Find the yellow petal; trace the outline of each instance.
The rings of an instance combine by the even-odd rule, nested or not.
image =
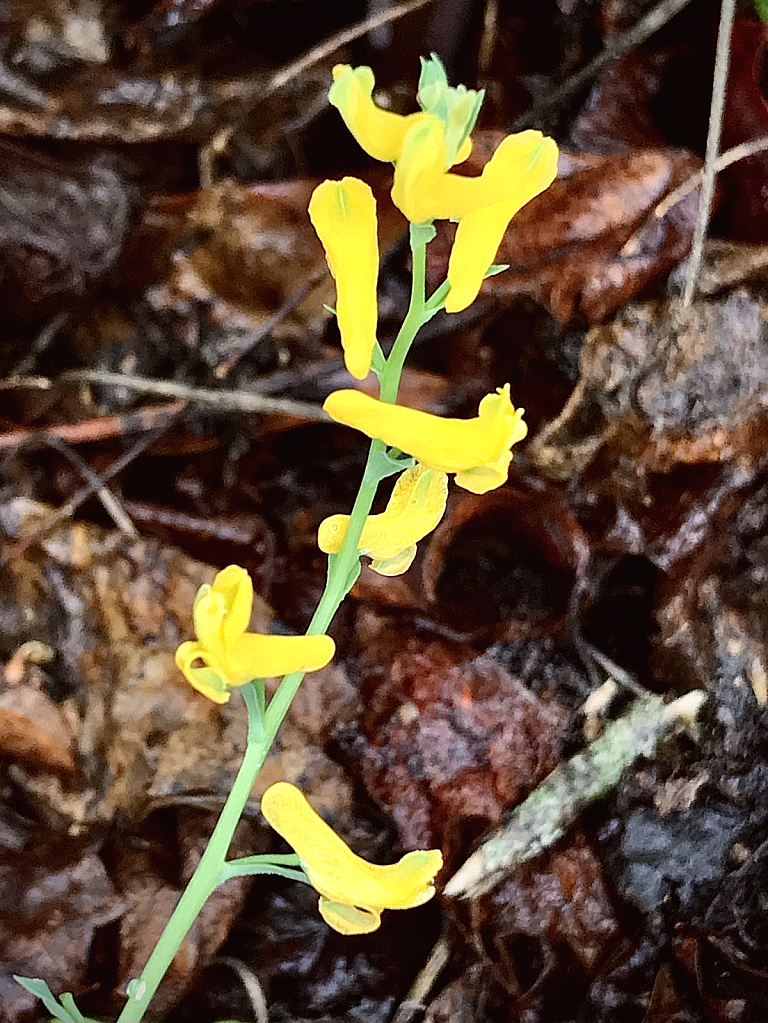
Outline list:
[[[381,915],[379,911],[372,909],[359,908],[331,901],[321,896],[319,900],[319,910],[322,917],[329,926],[338,932],[347,935],[371,933],[380,927]]]
[[[192,667],[193,661],[198,660],[208,661],[206,650],[200,643],[188,641],[181,644],[177,650],[175,656],[176,665],[182,672],[189,683],[196,689],[214,702],[221,704],[228,702],[230,695],[222,675],[211,666],[201,667]]]
[[[239,637],[228,651],[227,667],[228,671],[228,684],[234,686],[241,685],[255,678],[277,677],[297,671],[311,672],[320,669],[330,662],[335,652],[334,640],[327,635],[297,636],[267,635],[246,633]]]
[[[375,343],[378,311],[376,294],[379,258],[377,236],[376,204],[370,187],[358,179],[346,177],[339,181],[325,181],[314,190],[309,206],[310,218],[323,245],[330,270],[336,282],[337,298],[336,310],[347,370],[358,379],[363,379],[368,375]]]
[[[402,574],[407,571],[410,567],[417,553],[417,545],[413,544],[389,558],[374,558],[370,566],[372,570],[384,576],[391,577]]]
[[[415,544],[435,528],[444,513],[447,497],[447,478],[444,472],[436,472],[418,464],[401,474],[396,483],[385,512],[370,516],[366,519],[358,546],[359,551],[373,558],[371,568],[383,575],[393,576],[404,573],[412,562],[416,552]],[[349,515],[333,515],[321,524],[318,535],[318,545],[325,553],[339,553],[349,524]]]
[[[451,286],[445,305],[447,312],[458,312],[469,306],[477,296],[485,274],[492,263],[509,222],[522,206],[549,187],[557,173],[558,148],[552,139],[541,136],[539,132],[528,131],[508,137],[497,150],[488,166],[496,160],[507,170],[509,185],[506,193],[500,201],[462,216],[449,260],[448,280]]]
[[[398,863],[386,866],[371,864],[355,855],[343,841],[312,808],[299,790],[288,783],[280,782],[268,788],[261,800],[262,812],[269,823],[295,850],[310,881],[324,900],[322,911],[332,926],[356,928],[365,924],[365,919],[357,914],[346,913],[342,920],[338,906],[352,907],[374,918],[381,909],[411,908],[429,900],[434,893],[434,877],[443,864],[440,850],[418,851],[407,854]],[[346,930],[344,934],[362,931]]]
[[[348,65],[337,65],[333,70],[334,83],[329,91],[329,102],[338,109],[349,130],[364,150],[375,159],[390,163],[398,159],[404,138],[410,128],[429,115],[420,112],[405,116],[381,109],[373,101],[374,76],[371,68],[363,66],[354,68]]]
[[[476,470],[487,469],[491,471],[490,489],[504,482],[511,457],[509,448],[527,434],[527,427],[522,420],[523,410],[516,410],[510,401],[509,384],[494,394],[485,396],[480,404],[477,418],[466,420],[443,418],[419,411],[383,402],[354,390],[343,390],[331,393],[323,407],[334,420],[359,430],[371,438],[376,438],[413,456],[426,467],[445,472],[455,472],[457,484],[473,490],[466,482],[479,478]]]
[[[222,664],[225,658],[225,648],[223,636],[223,625],[226,612],[226,606],[224,596],[220,593],[214,592],[213,587],[207,583],[200,587],[196,596],[193,608],[193,616],[194,630],[198,639],[213,660]]]
[[[226,646],[247,629],[250,623],[253,605],[253,584],[247,571],[240,566],[231,565],[216,574],[212,588],[212,592],[221,596],[224,603],[224,613],[221,628],[222,640]]]

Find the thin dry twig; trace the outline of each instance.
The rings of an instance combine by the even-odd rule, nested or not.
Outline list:
[[[407,2],[386,10],[377,12],[331,36],[279,70],[266,82],[249,78],[219,87],[219,97],[227,101],[238,101],[237,116],[232,122],[220,128],[200,151],[199,164],[201,186],[210,186],[214,180],[213,166],[216,158],[224,153],[239,122],[251,113],[255,107],[305,72],[323,61],[347,44],[382,26],[386,25],[428,5],[433,0],[409,0]]]
[[[48,517],[34,533],[9,546],[3,551],[1,563],[8,564],[21,556],[28,550],[42,541],[50,533],[71,517],[77,509],[99,489],[121,472],[143,452],[162,436],[171,422],[167,422],[148,433],[96,478],[94,483],[89,482],[81,488],[63,505]]]
[[[92,467],[80,456],[78,452],[60,438],[53,436],[49,436],[45,438],[47,444],[56,450],[65,457],[73,464],[83,477],[94,489],[94,493],[119,530],[125,534],[135,538],[139,536],[139,532],[125,509],[117,497],[104,483]]]
[[[186,403],[181,400],[158,406],[149,406],[121,415],[105,416],[83,420],[79,422],[39,428],[19,429],[0,434],[0,450],[12,448],[36,440],[51,444],[56,439],[72,444],[86,443],[139,432],[154,428],[174,418]],[[56,382],[46,377],[16,377],[0,382],[0,389],[24,388],[43,390],[50,390]]]
[[[318,404],[274,397],[241,390],[200,388],[173,381],[127,375],[105,371],[84,369],[67,371],[54,379],[39,376],[29,377],[19,377],[3,382],[0,386],[46,390],[60,384],[90,383],[99,385],[124,387],[139,393],[154,394],[189,402],[196,402],[214,406],[220,410],[224,409],[263,414],[281,414],[318,422],[330,422],[329,418]],[[140,411],[130,415],[140,415]]]
[[[481,76],[487,76],[491,63],[496,43],[499,9],[499,0],[486,0],[484,12],[482,33],[478,56],[478,71]]]
[[[318,64],[348,43],[360,38],[376,28],[397,20],[429,4],[433,0],[407,0],[409,1],[387,10],[376,13],[340,31],[309,50],[295,61],[291,62],[273,75],[266,86],[264,96],[268,96],[284,86],[310,68]]]
[[[715,160],[714,167],[715,172],[719,173],[733,164],[768,150],[768,135],[740,144],[724,152]],[[701,170],[692,175],[665,197],[657,206],[653,212],[653,217],[657,219],[662,217],[676,204],[701,185],[705,172]]]
[[[256,973],[244,962],[231,956],[217,956],[213,963],[227,966],[236,973],[248,998],[254,1019],[259,1023],[268,1023],[269,1018],[267,1001],[262,986]]]
[[[417,1013],[423,1012],[426,1007],[426,1000],[433,989],[440,975],[450,959],[451,949],[447,940],[442,936],[436,943],[426,961],[397,1010],[392,1023],[409,1023]]]
[[[735,0],[722,0],[717,42],[712,94],[702,189],[690,257],[687,266],[682,298],[682,309],[690,307],[696,288],[710,216],[715,180],[717,171],[715,166],[719,152],[727,81],[730,61],[730,45],[735,12]]]
[[[542,114],[566,100],[619,58],[630,52],[658,31],[688,4],[691,0],[664,0],[652,9],[631,28],[610,43],[590,62],[568,79],[541,99],[535,102],[532,107],[512,124],[511,131],[518,131],[534,125]]]
[[[662,199],[642,225],[623,245],[621,251],[621,256],[629,256],[636,250],[650,221],[661,219],[667,215],[671,209],[699,187],[703,181],[704,171],[700,170],[691,175]],[[720,155],[715,162],[715,172],[718,173],[735,163],[768,150],[768,135],[743,143],[728,150]]]
[[[248,340],[247,344],[232,354],[216,372],[218,378],[223,379],[264,339],[294,310],[298,307],[319,284],[325,280],[329,272],[324,263],[299,287],[281,305]]]

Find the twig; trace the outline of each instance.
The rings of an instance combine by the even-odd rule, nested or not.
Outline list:
[[[709,223],[716,171],[715,164],[719,153],[726,88],[730,59],[730,50],[732,30],[735,13],[735,0],[722,0],[717,42],[712,94],[702,189],[690,257],[687,266],[682,298],[682,309],[690,307],[696,287],[702,259],[704,243]]]
[[[59,313],[51,318],[38,333],[20,361],[10,370],[13,376],[22,375],[28,373],[33,369],[38,358],[47,350],[69,318],[69,313]]]
[[[663,218],[674,206],[701,185],[704,174],[703,169],[691,175],[664,197],[657,205],[642,225],[622,246],[621,255],[626,256],[633,254],[636,249],[649,222]],[[728,150],[720,155],[715,162],[715,171],[718,173],[735,163],[768,150],[768,135],[743,143]]]
[[[51,444],[53,438],[70,443],[86,443],[143,431],[154,428],[173,419],[185,406],[185,402],[177,401],[158,406],[150,406],[119,416],[104,416],[71,423],[37,429],[19,429],[0,434],[0,450],[9,448],[38,439]],[[0,389],[8,389],[12,387],[48,390],[53,388],[55,381],[42,377],[16,377],[0,382]]]
[[[94,494],[96,487],[89,483],[80,489],[63,505],[55,512],[31,535],[23,538],[6,548],[2,556],[2,563],[7,564],[21,556],[31,547],[39,543],[51,532],[72,516],[75,511],[79,507]],[[139,439],[137,443],[100,475],[97,485],[103,486],[122,471],[165,432],[169,423],[164,424]]]
[[[222,409],[264,414],[282,414],[319,422],[330,422],[329,418],[318,404],[272,397],[242,390],[235,390],[200,388],[172,381],[126,375],[105,371],[84,369],[67,371],[54,379],[37,376],[33,377],[19,377],[5,382],[5,386],[22,387],[47,390],[58,384],[90,383],[99,385],[124,387],[139,393],[153,394],[212,405]],[[141,415],[140,410],[130,415]]]
[[[624,770],[640,757],[652,755],[660,741],[676,728],[692,722],[706,699],[704,691],[695,690],[667,705],[656,695],[636,701],[628,713],[607,727],[604,733],[583,751],[557,767],[512,813],[507,823],[483,843],[448,882],[443,893],[450,897],[473,898],[488,892],[514,869],[534,858],[553,845],[563,836],[589,804],[608,793],[619,781]]]
[[[588,82],[616,60],[632,50],[654,34],[686,6],[691,0],[664,0],[652,9],[631,28],[606,46],[604,50],[580,70],[541,100],[535,102],[529,111],[513,122],[511,130],[517,131],[535,124],[544,112],[555,107],[580,89]]]
[[[101,478],[85,460],[69,445],[60,438],[53,436],[48,436],[44,438],[47,443],[70,461],[77,469],[83,477],[94,489],[94,494],[101,502],[103,507],[120,531],[127,535],[135,538],[139,536],[139,532],[126,511],[114,493],[106,486]]]
[[[236,101],[240,103],[235,124],[231,123],[219,129],[201,150],[199,160],[201,185],[210,186],[214,181],[213,167],[215,157],[224,153],[238,122],[249,114],[255,107],[303,73],[323,61],[348,43],[364,36],[373,30],[397,20],[429,4],[433,0],[408,0],[408,2],[374,14],[340,31],[309,50],[296,60],[286,65],[274,74],[266,83],[249,78],[219,88],[219,97],[227,101]]]
[[[722,153],[714,162],[714,171],[718,173],[735,163],[768,150],[768,136],[761,137],[738,145]],[[653,218],[658,219],[664,216],[676,204],[701,185],[705,172],[701,170],[693,174],[672,191],[657,205],[652,214]]]
[[[295,61],[288,64],[272,76],[265,88],[262,99],[284,86],[314,65],[318,64],[348,43],[360,38],[376,28],[397,20],[429,4],[433,0],[408,0],[408,2],[370,16],[342,30],[311,49]]]
[[[410,1023],[415,1014],[424,1010],[426,999],[434,987],[437,980],[450,959],[451,950],[447,940],[442,936],[436,943],[423,967],[414,981],[404,999],[400,1004],[394,1017],[392,1023]]]
[[[295,309],[301,304],[304,300],[328,275],[328,271],[324,263],[301,285],[282,304],[263,324],[255,334],[250,337],[244,346],[232,354],[216,372],[216,376],[221,379],[225,378],[239,363],[248,354],[265,338]]]
[[[217,956],[212,963],[227,966],[235,972],[242,984],[249,1001],[253,1016],[257,1023],[268,1023],[269,1016],[267,1003],[264,991],[258,977],[253,970],[240,960],[230,956]]]
[[[482,33],[478,56],[478,69],[480,76],[487,77],[491,64],[496,43],[499,9],[499,0],[486,0],[484,9]]]

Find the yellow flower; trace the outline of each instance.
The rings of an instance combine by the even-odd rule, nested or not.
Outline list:
[[[416,543],[436,527],[445,511],[447,496],[447,475],[418,464],[403,473],[397,480],[387,507],[383,513],[370,516],[366,519],[358,546],[360,552],[372,558],[371,569],[386,576],[400,575],[409,568],[416,554]],[[319,528],[318,541],[320,549],[326,553],[335,554],[341,550],[350,519],[350,515],[338,514],[325,519]]]
[[[515,410],[510,399],[510,388],[509,383],[481,400],[476,418],[466,420],[444,418],[420,411],[383,402],[355,390],[347,389],[334,392],[328,397],[323,407],[332,418],[411,455],[426,467],[447,473],[455,472],[457,485],[480,495],[499,486],[506,481],[512,456],[510,448],[527,435],[527,425],[522,421],[523,409]]]
[[[358,379],[363,379],[368,375],[375,343],[378,311],[376,294],[379,259],[377,237],[376,203],[370,187],[356,178],[346,177],[339,181],[325,181],[314,190],[309,205],[309,216],[325,250],[328,264],[336,283],[337,297],[336,311],[347,370]]]
[[[301,792],[291,784],[279,782],[266,789],[261,804],[262,813],[271,826],[291,845],[300,858],[302,868],[320,896],[319,910],[328,925],[343,934],[360,934],[372,932],[380,926],[381,910],[413,908],[426,902],[434,896],[434,877],[442,866],[442,856],[439,850],[409,852],[396,864],[383,866],[371,864],[354,854],[344,842],[311,807]]]
[[[509,136],[501,142],[479,177],[465,177],[445,171],[445,141],[443,124],[435,118],[419,125],[408,133],[395,169],[392,199],[411,222],[422,223],[438,219],[459,219],[459,226],[450,259],[448,277],[451,288],[445,305],[447,312],[457,312],[467,307],[477,296],[485,274],[490,266],[509,222],[519,209],[551,184],[556,175],[558,150],[554,141],[533,130]]]
[[[451,286],[444,307],[448,313],[458,312],[468,307],[477,297],[485,275],[492,263],[510,220],[529,201],[549,187],[557,173],[558,150],[555,141],[534,131],[526,131],[509,137],[502,142],[485,168],[483,174],[497,161],[509,175],[508,187],[503,196],[496,202],[467,213],[461,217],[449,261],[448,280]]]
[[[424,112],[404,116],[379,108],[373,101],[374,76],[371,68],[363,66],[354,68],[348,65],[336,65],[332,71],[334,82],[329,93],[329,102],[338,109],[348,129],[365,151],[375,159],[385,162],[392,162],[398,159],[404,138],[411,127],[430,116]]]
[[[278,636],[249,633],[245,631],[250,621],[253,602],[253,586],[248,573],[237,565],[231,565],[217,574],[213,584],[201,585],[195,600],[193,614],[196,642],[188,641],[180,645],[175,656],[176,663],[192,686],[216,703],[224,704],[230,699],[229,687],[239,686],[256,678],[281,676],[294,671],[313,671],[323,667],[332,659],[336,647],[328,635],[310,636]],[[192,667],[195,660],[203,661],[204,667]]]

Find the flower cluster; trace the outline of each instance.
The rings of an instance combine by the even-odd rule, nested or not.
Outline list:
[[[300,791],[290,783],[278,782],[267,789],[262,798],[261,807],[264,817],[298,854],[301,866],[310,882],[320,895],[319,910],[328,925],[345,935],[370,933],[379,927],[382,909],[413,909],[430,900],[435,893],[434,878],[443,865],[440,850],[415,851],[408,853],[397,863],[383,866],[371,864],[357,856],[314,810]]]
[[[475,300],[510,219],[521,207],[550,184],[556,174],[557,146],[538,132],[528,131],[504,139],[477,178],[452,172],[471,152],[470,134],[482,102],[482,92],[449,87],[441,63],[435,58],[424,62],[418,92],[420,111],[404,117],[381,108],[373,100],[374,76],[369,68],[335,67],[330,99],[359,143],[374,158],[394,164],[392,199],[413,225],[430,225],[435,218],[458,221],[446,284],[428,307],[423,294],[424,239],[434,232],[412,228],[413,251],[421,253],[420,291],[409,341],[439,307],[457,313]],[[378,441],[371,453],[382,461],[365,506],[370,509],[377,481],[403,467],[384,512],[366,517],[357,546],[381,575],[399,575],[411,566],[418,542],[438,525],[446,506],[449,473],[460,487],[481,495],[506,482],[514,444],[525,437],[527,429],[506,385],[481,400],[476,417],[463,420],[436,416],[345,388],[330,395],[323,406],[331,418]],[[319,910],[329,925],[344,934],[365,934],[378,928],[383,909],[412,908],[430,900],[443,858],[438,850],[408,852],[398,863],[379,867],[361,859],[327,826],[296,787],[281,781],[267,789],[261,802],[264,817],[295,851],[304,875],[320,894]],[[217,574],[213,584],[200,587],[194,606],[195,640],[180,644],[175,661],[191,685],[216,703],[227,703],[231,689],[267,677],[319,670],[334,656],[334,642],[328,635],[280,636],[249,633],[254,588],[246,571],[233,564]],[[319,184],[312,196],[308,212],[323,246],[337,288],[336,309],[347,368],[360,381],[368,376],[376,350],[378,253],[376,203],[368,184],[351,177]],[[317,541],[329,556],[342,554],[352,517],[338,513],[322,522]],[[379,350],[377,368],[386,395],[384,374],[390,367]],[[275,703],[287,710],[277,697],[265,708],[262,686],[260,712],[268,719]]]
[[[459,221],[449,263],[445,310],[458,313],[475,299],[511,217],[526,203],[550,185],[556,174],[558,149],[554,141],[533,130],[505,137],[478,177],[460,176],[450,169],[471,154],[471,134],[484,94],[448,84],[442,65],[435,57],[423,64],[417,97],[421,111],[405,116],[382,109],[373,101],[374,77],[370,67],[335,66],[329,98],[363,149],[375,159],[394,163],[393,201],[413,224],[428,224],[439,218]],[[455,473],[456,484],[480,495],[502,484],[507,478],[512,446],[527,435],[522,410],[513,408],[508,385],[481,400],[477,417],[466,421],[443,418],[383,402],[354,390],[331,393],[324,407],[331,417],[414,457],[422,468],[439,474]],[[309,214],[325,249],[337,289],[337,314],[347,369],[359,380],[368,375],[376,342],[378,251],[375,201],[369,186],[350,176],[338,182],[325,181],[314,191]],[[358,548],[371,557],[373,570],[390,575],[403,573],[414,559],[416,542],[438,523],[446,504],[434,481],[429,492],[422,482],[407,499],[402,499],[413,478],[405,474],[397,484],[386,512],[368,518]],[[318,545],[327,553],[339,552],[349,517],[337,515],[322,522]]]
[[[510,220],[521,207],[549,186],[556,176],[558,151],[555,142],[534,129],[508,136],[500,144],[479,177],[462,176],[449,171],[471,153],[470,133],[478,116],[483,93],[449,86],[439,59],[424,61],[417,96],[422,111],[402,116],[378,107],[373,99],[374,77],[370,67],[335,66],[329,98],[362,148],[373,158],[394,164],[392,200],[412,224],[427,224],[438,218],[459,221],[449,263],[445,309],[454,314],[474,302]],[[348,370],[360,380],[368,374],[375,337],[378,257],[375,201],[367,185],[348,176],[338,182],[326,181],[317,188],[310,205],[311,219],[324,246],[337,289],[337,316]]]

